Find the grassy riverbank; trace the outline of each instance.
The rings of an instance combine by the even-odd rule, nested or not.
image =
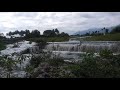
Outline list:
[[[34,41],[35,42],[39,40],[43,40],[47,42],[58,42],[69,41],[69,37],[42,37],[38,38],[31,38],[26,40],[30,41]]]
[[[116,33],[114,34],[109,34],[97,36],[88,37],[83,39],[83,40],[90,41],[120,41],[120,33]]]

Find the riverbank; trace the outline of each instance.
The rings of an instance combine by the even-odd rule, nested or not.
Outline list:
[[[115,34],[111,34],[101,35],[89,37],[83,38],[81,38],[85,41],[120,41],[120,33],[116,33]]]

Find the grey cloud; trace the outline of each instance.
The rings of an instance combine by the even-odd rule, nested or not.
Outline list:
[[[16,17],[21,17],[30,18],[34,18],[38,16],[40,14],[37,12],[24,12],[20,13],[22,12],[18,12],[13,15]]]
[[[106,14],[109,14],[111,16],[120,16],[120,12],[109,12]]]
[[[83,30],[95,27],[104,27],[114,25],[120,24],[119,20],[120,18],[120,12],[18,12],[14,12],[10,14],[8,13],[3,13],[5,14],[0,13],[0,16],[3,18],[0,18],[0,24],[1,22],[0,28],[0,32],[7,32],[16,30],[20,30],[31,29],[29,30],[37,29],[41,31],[42,32],[47,29],[59,28],[60,32],[64,31],[68,33],[73,33],[80,30]]]
[[[84,14],[82,15],[81,16],[81,17],[88,18],[94,18],[94,15]]]

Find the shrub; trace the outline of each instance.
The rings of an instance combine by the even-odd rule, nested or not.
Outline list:
[[[4,70],[7,74],[6,78],[10,78],[11,76],[12,70],[14,70],[16,66],[16,63],[18,63],[14,60],[13,60],[7,56],[3,56],[5,57],[0,57],[0,65]]]
[[[101,51],[99,52],[101,53],[99,53],[101,57],[106,58],[111,58],[113,55],[112,51],[106,49]]]
[[[120,76],[120,55],[113,55],[111,51],[107,50],[104,50],[100,52],[100,56],[94,56],[94,54],[92,53],[86,53],[86,55],[84,55],[84,60],[83,58],[82,62],[78,63],[74,64],[76,63],[69,65],[69,63],[66,70],[70,70],[73,75],[78,78],[119,78]]]
[[[46,40],[42,39],[38,39],[37,41],[36,39],[37,47],[38,45],[40,50],[45,48],[45,47],[47,44]]]
[[[55,58],[51,59],[47,61],[51,66],[55,66],[56,67],[60,66],[64,64],[64,60],[61,58]]]
[[[39,66],[39,65],[44,59],[44,58],[40,56],[36,57],[33,56],[30,61],[30,65],[31,65],[35,68]]]

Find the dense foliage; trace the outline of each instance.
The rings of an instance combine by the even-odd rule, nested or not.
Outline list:
[[[22,36],[25,35],[26,38],[32,38],[45,37],[54,37],[59,36],[63,37],[66,36],[70,36],[68,34],[63,32],[61,34],[57,28],[56,29],[50,30],[45,30],[43,33],[43,35],[41,35],[39,30],[35,29],[37,30],[32,30],[31,32],[28,30],[23,31],[22,29],[21,31],[15,30],[17,31],[7,33],[7,35],[11,36],[12,35],[18,34]]]
[[[119,78],[120,76],[120,55],[112,55],[112,52],[108,50],[105,50],[101,51],[101,52],[100,56],[96,56],[95,58],[94,54],[90,53],[86,54],[83,61],[81,63],[74,65],[68,67],[76,77],[83,78]]]
[[[30,66],[32,67],[35,67],[35,69],[33,68],[32,69],[30,73],[31,73],[31,77],[36,78],[36,77],[49,78],[119,78],[120,76],[120,55],[113,55],[112,52],[106,49],[107,50],[100,51],[100,56],[95,56],[94,53],[86,53],[84,56],[83,60],[80,62],[75,63],[65,62],[62,58],[58,57],[56,58],[52,58],[44,56],[44,58],[40,58],[43,56],[40,56],[36,58],[31,59],[31,64],[28,69],[28,70],[31,69]]]
[[[3,41],[10,42],[11,43],[15,41],[16,42],[22,40],[26,40],[35,41],[35,42],[39,40],[43,39],[48,42],[55,42],[68,41],[69,39],[69,35],[67,33],[61,32],[61,34],[57,28],[56,29],[50,30],[46,30],[42,33],[44,34],[42,36],[39,30],[34,30],[30,32],[29,30],[24,30],[26,31],[20,30],[22,31],[15,30],[17,31],[7,33],[7,35],[11,36],[12,35],[18,34],[22,36],[24,37],[18,37],[14,38],[6,39]]]
[[[113,28],[113,31],[112,29],[111,33],[120,33],[120,25],[116,26],[118,27]]]

